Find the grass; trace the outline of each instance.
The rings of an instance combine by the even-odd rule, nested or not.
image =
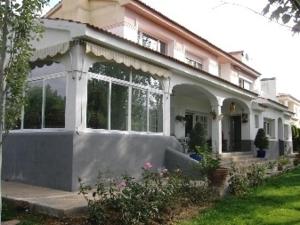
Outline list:
[[[8,203],[4,201],[3,204],[2,217],[2,221],[7,221],[15,219],[19,220],[21,222],[17,225],[86,225],[86,220],[85,218],[81,218],[59,219],[42,215],[33,213],[29,210],[23,207],[15,207]]]
[[[40,215],[31,214],[29,211],[22,209],[20,209],[16,208],[4,201],[3,204],[2,217],[2,221],[6,221],[10,220],[17,219],[21,221],[19,224],[20,225],[43,225],[44,217]]]
[[[252,192],[241,198],[230,196],[218,202],[211,208],[199,214],[196,218],[179,223],[179,225],[300,225],[300,166],[294,170],[277,177],[269,178],[264,185],[252,191]]]

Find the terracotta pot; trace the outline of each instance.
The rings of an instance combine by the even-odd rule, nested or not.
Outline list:
[[[226,168],[218,168],[216,169],[210,173],[209,172],[208,178],[213,186],[219,186],[217,187],[224,185],[224,184],[229,173],[229,170]]]

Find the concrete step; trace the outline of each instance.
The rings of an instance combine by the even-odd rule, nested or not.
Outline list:
[[[69,217],[76,217],[86,213],[87,209],[87,203],[83,197],[76,192],[69,192],[47,188],[35,186],[14,182],[10,182],[2,181],[2,186],[3,190],[2,194],[4,199],[9,202],[17,206],[23,206],[35,212],[52,216],[60,218]]]
[[[252,152],[248,152],[246,153],[223,153],[221,156],[221,165],[226,167],[230,167],[232,163],[238,164],[239,165],[246,166],[251,164],[256,163],[266,162],[268,160],[255,157],[253,153]]]

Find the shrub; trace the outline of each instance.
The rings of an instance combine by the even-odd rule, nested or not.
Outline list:
[[[292,134],[293,148],[294,152],[299,152],[300,150],[300,129],[293,125],[292,128]]]
[[[206,143],[206,130],[204,126],[200,123],[196,123],[190,135],[190,139],[189,146],[191,150],[195,151],[196,146],[204,146]]]
[[[247,174],[248,182],[249,187],[256,187],[262,184],[266,175],[266,170],[268,165],[260,164],[251,164],[248,168]]]
[[[84,196],[88,203],[89,220],[91,224],[104,225],[112,224],[133,225],[149,224],[153,221],[157,221],[161,224],[165,212],[171,212],[170,207],[183,203],[194,204],[199,203],[208,199],[208,185],[201,183],[201,185],[192,182],[187,178],[183,176],[179,170],[175,172],[171,173],[166,170],[153,171],[151,163],[145,163],[140,181],[128,176],[124,176],[118,181],[110,181],[107,187],[104,180],[100,177],[95,186],[91,196],[88,194],[93,190],[91,186],[80,184],[80,193]]]
[[[220,159],[217,154],[213,154],[207,143],[206,143],[202,146],[196,146],[195,148],[197,153],[201,156],[201,160],[199,162],[199,168],[201,172],[203,175],[207,175],[209,174],[220,166]]]
[[[269,142],[268,138],[265,133],[264,129],[259,129],[255,138],[255,139],[254,143],[257,148],[261,150],[266,149],[269,147]]]
[[[232,164],[230,172],[229,187],[229,192],[234,195],[241,196],[245,195],[248,192],[250,188],[253,188],[258,186],[262,184],[266,175],[266,170],[268,165],[260,164],[251,164],[250,166],[244,167],[239,167],[234,164]]]
[[[237,196],[242,196],[247,193],[249,187],[246,173],[245,168],[239,167],[235,166],[237,165],[232,164],[230,172],[229,184],[228,188],[230,193]]]

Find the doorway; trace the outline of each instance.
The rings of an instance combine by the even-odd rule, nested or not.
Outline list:
[[[230,152],[238,152],[242,151],[241,146],[241,130],[242,132],[241,125],[241,116],[239,115],[235,116],[231,116],[230,119],[230,144],[229,148]]]
[[[193,125],[194,123],[193,118],[193,114],[191,113],[186,113],[185,116],[185,137],[190,137],[190,135],[193,129]]]

